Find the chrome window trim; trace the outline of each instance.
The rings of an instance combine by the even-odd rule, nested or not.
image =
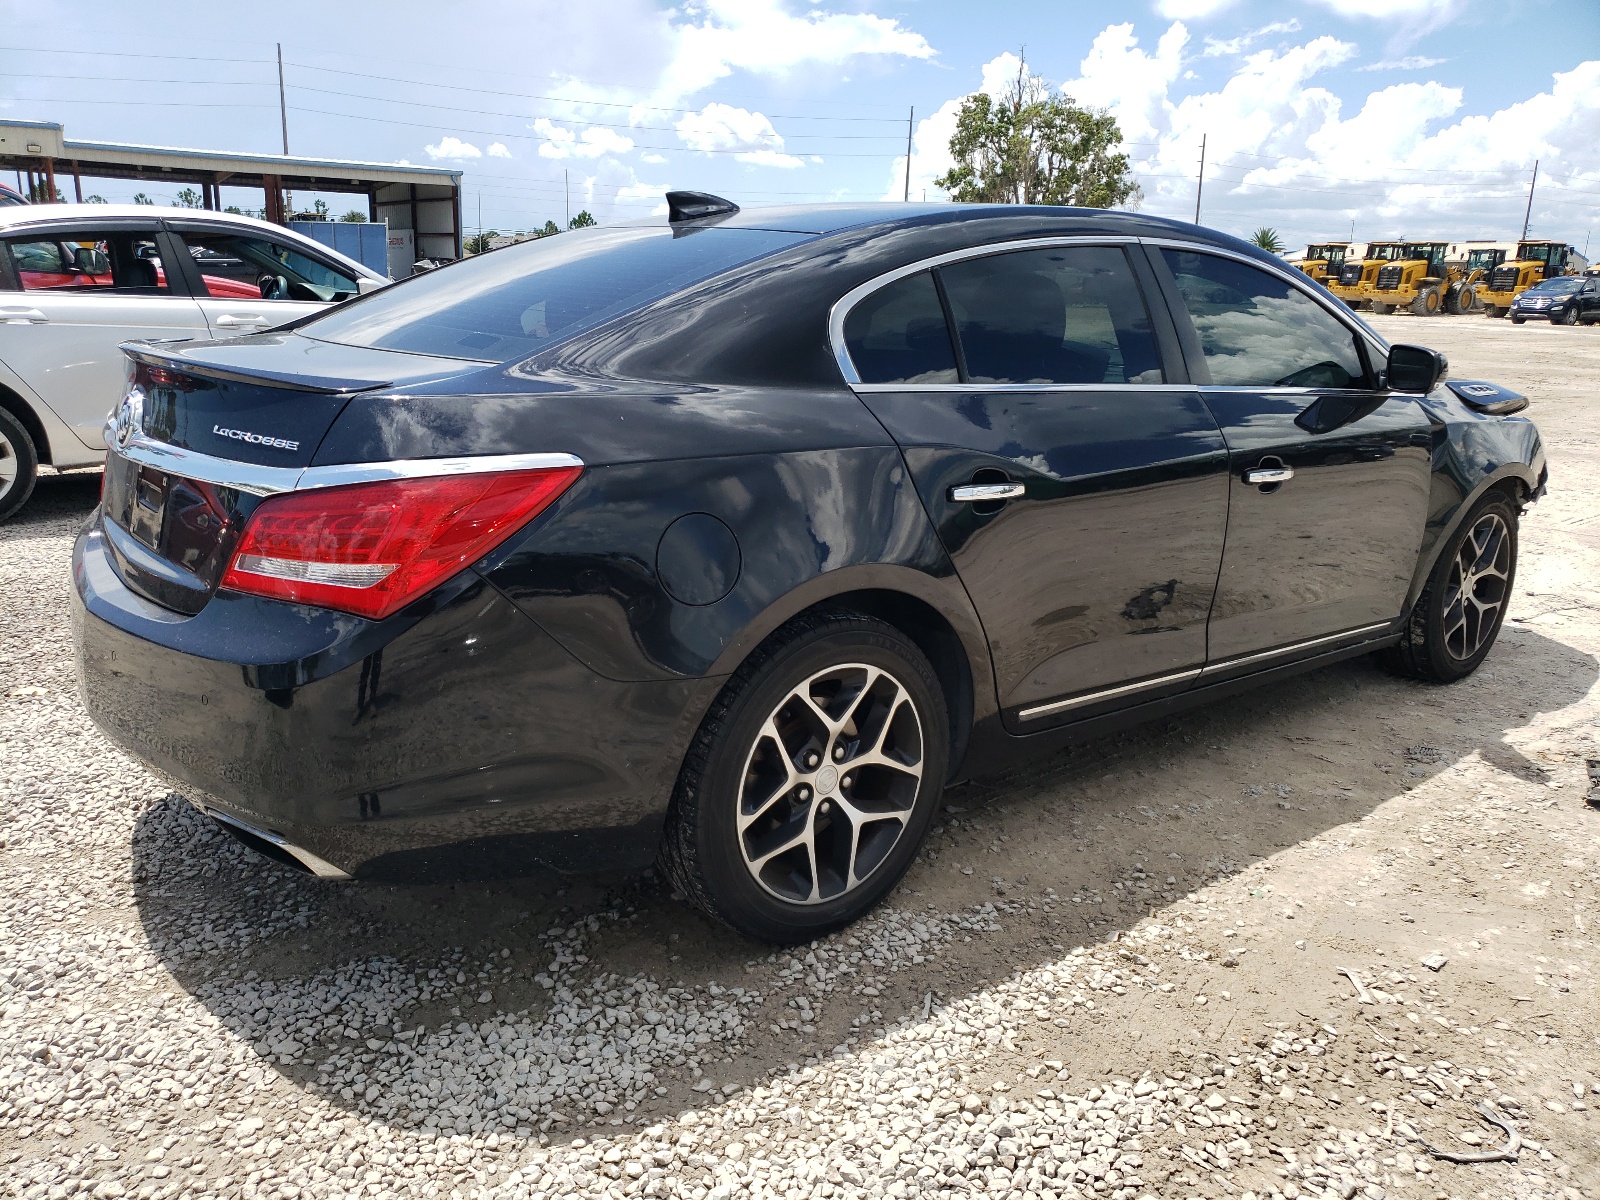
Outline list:
[[[108,430],[106,439],[110,452],[138,464],[183,477],[264,497],[290,492],[398,479],[423,478],[472,473],[546,469],[586,466],[578,456],[568,453],[533,453],[404,460],[305,467],[275,467],[244,463],[169,445],[136,433],[122,446]]]
[[[1137,244],[1138,238],[1125,235],[1057,235],[988,243],[935,255],[889,271],[853,288],[834,303],[829,314],[829,336],[835,359],[847,383],[853,387],[878,388],[905,391],[922,391],[926,387],[949,388],[953,386],[966,391],[1002,388],[1032,388],[1036,385],[983,384],[939,385],[863,384],[849,356],[844,339],[844,324],[851,310],[868,295],[900,279],[920,272],[963,260],[1010,252],[1059,246],[1125,246]],[[1089,385],[1094,386],[1128,386],[1124,385]],[[1052,390],[1040,387],[1036,390]]]

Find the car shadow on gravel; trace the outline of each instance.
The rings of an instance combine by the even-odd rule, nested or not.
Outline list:
[[[61,519],[85,519],[99,502],[102,474],[99,469],[79,469],[61,473],[51,471],[40,475],[30,498],[19,513],[12,517],[3,527],[8,537],[29,536],[32,526],[55,526]],[[60,531],[53,528],[49,531],[54,535]]]
[[[1392,678],[1367,659],[1350,661],[1112,737],[1095,740],[1000,779],[953,788],[925,850],[886,908],[833,938],[847,952],[857,933],[865,950],[887,923],[965,913],[985,916],[873,968],[871,992],[861,977],[842,977],[798,1018],[791,1002],[809,974],[805,946],[787,954],[742,938],[679,903],[652,873],[574,878],[549,875],[454,886],[327,885],[261,859],[233,843],[175,795],[140,816],[131,845],[137,907],[149,940],[176,981],[289,1081],[371,1121],[466,1132],[470,1123],[439,1115],[411,1084],[401,1099],[384,1083],[350,1086],[317,1070],[333,1056],[356,1057],[419,1025],[447,1034],[509,1014],[541,1031],[577,1030],[609,1003],[599,990],[643,979],[726,1008],[735,988],[762,992],[760,1005],[741,999],[745,1031],[654,1060],[655,1076],[624,1106],[505,1117],[499,1132],[563,1139],[705,1106],[786,1069],[869,1045],[877,1032],[1088,942],[1110,940],[1194,889],[1354,820],[1474,754],[1525,779],[1543,777],[1537,756],[1517,747],[1528,721],[1580,701],[1600,676],[1594,657],[1513,624],[1478,675],[1448,688]],[[460,1046],[430,1052],[428,1037],[406,1033],[410,1074],[453,1079],[437,1104],[503,1112],[505,1081],[496,1070],[463,1078]],[[598,1038],[627,1056],[628,1028]],[[499,1054],[499,1033],[479,1051]]]

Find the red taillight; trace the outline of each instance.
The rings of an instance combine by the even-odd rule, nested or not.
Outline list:
[[[487,553],[547,507],[576,480],[581,466],[506,472],[461,474],[366,483],[289,493],[267,499],[252,513],[220,585],[231,590],[341,610],[371,619],[387,617]]]

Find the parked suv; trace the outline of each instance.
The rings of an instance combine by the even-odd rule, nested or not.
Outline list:
[[[25,205],[0,208],[0,521],[17,512],[29,497],[40,462],[60,467],[94,466],[104,460],[104,422],[122,390],[125,365],[119,344],[130,339],[205,340],[258,332],[309,314],[387,282],[366,267],[290,230],[242,216],[198,210],[127,206]]]
[[[1530,318],[1547,319],[1553,324],[1575,325],[1600,322],[1600,279],[1586,276],[1564,276],[1543,281],[1517,295],[1511,306],[1511,321],[1519,325]]]

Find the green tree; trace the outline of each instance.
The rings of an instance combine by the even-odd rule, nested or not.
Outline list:
[[[485,253],[492,248],[490,239],[500,236],[498,231],[491,230],[468,237],[465,241],[465,250],[468,255],[473,255]]]
[[[596,226],[597,222],[593,216],[586,210],[582,210],[569,221],[568,229],[575,229]]]
[[[142,192],[134,194],[132,202],[137,205],[153,205],[154,201],[149,196]]]
[[[562,231],[553,220],[548,220],[542,229],[538,231],[538,236],[545,237],[557,234]]]
[[[1260,227],[1253,232],[1249,239],[1252,244],[1270,253],[1280,254],[1286,249],[1277,231],[1270,227]]]
[[[84,203],[95,204],[107,204],[106,198],[98,194],[92,194],[85,198]]]
[[[360,210],[353,209],[348,211],[339,218],[340,222],[349,223],[365,223],[368,219],[368,214]]]
[[[203,207],[203,200],[201,194],[188,186],[177,193],[174,204],[178,207],[197,209]]]
[[[1048,204],[1106,208],[1138,201],[1141,191],[1129,173],[1129,157],[1119,151],[1123,138],[1115,119],[1104,111],[1079,107],[1068,97],[1051,91],[1044,81],[1028,72],[1025,60],[1020,60],[1016,78],[998,100],[982,92],[964,99],[949,146],[955,165],[934,183],[958,202]]]
[[[45,180],[40,180],[28,186],[27,195],[30,203],[64,203],[64,197],[59,188],[52,188]]]
[[[240,215],[245,215],[242,209],[236,205],[228,205],[224,211],[229,214]]]
[[[329,220],[329,207],[325,200],[320,199],[316,199],[313,204],[312,212],[314,220]]]

